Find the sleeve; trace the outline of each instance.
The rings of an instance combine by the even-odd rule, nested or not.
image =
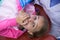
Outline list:
[[[16,19],[14,18],[15,19],[3,20],[5,21],[0,21],[0,36],[2,36],[10,38],[17,38],[23,34],[23,33],[27,31],[25,30],[17,30],[12,27],[17,26]]]
[[[15,17],[14,19],[9,19],[0,21],[0,31],[4,29],[7,29],[5,28],[12,26],[10,27],[15,26],[17,25]]]
[[[10,38],[17,38],[21,36],[25,31],[20,30],[16,30],[12,28],[8,28],[6,29],[5,29],[1,31],[0,32],[0,36],[2,36]]]

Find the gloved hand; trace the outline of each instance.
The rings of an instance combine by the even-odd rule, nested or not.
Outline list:
[[[19,0],[20,3],[23,8],[28,4],[32,2],[34,0]]]

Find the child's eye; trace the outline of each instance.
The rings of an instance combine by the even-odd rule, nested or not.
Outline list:
[[[33,23],[33,28],[35,25],[35,23]]]
[[[35,20],[38,18],[34,17],[34,21]]]

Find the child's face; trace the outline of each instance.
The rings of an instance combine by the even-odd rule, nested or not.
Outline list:
[[[42,16],[31,15],[28,19],[28,16],[24,21],[24,25],[23,25],[25,29],[26,29],[31,32],[35,32],[40,30],[42,27],[44,23],[44,20]]]
[[[24,25],[22,26],[30,32],[35,32],[40,30],[44,24],[44,18],[42,16],[32,15],[29,16],[28,14],[24,13],[21,15],[20,13],[17,18],[17,22],[22,25]]]

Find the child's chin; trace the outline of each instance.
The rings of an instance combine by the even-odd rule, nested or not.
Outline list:
[[[28,34],[31,39],[32,38],[34,37],[33,34],[32,35],[29,31]]]
[[[33,35],[33,33],[29,31],[27,32],[31,35]]]

